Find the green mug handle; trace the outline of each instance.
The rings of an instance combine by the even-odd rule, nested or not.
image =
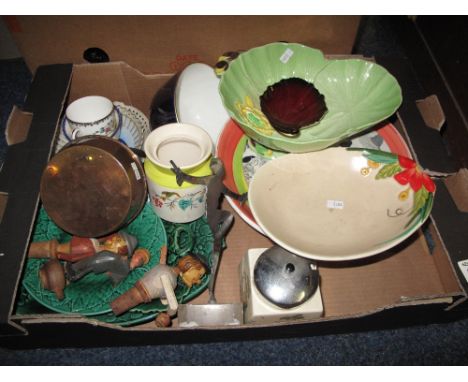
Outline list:
[[[174,231],[173,242],[175,251],[179,257],[182,257],[192,250],[194,243],[194,239],[192,231],[189,227],[184,225],[179,225]],[[184,243],[183,236],[187,237],[186,238]]]

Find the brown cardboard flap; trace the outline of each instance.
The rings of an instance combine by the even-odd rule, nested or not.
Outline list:
[[[385,67],[393,75],[397,78],[403,93],[404,99],[397,114],[401,121],[402,126],[413,154],[413,158],[425,169],[429,169],[436,172],[447,174],[456,172],[459,167],[453,158],[448,155],[446,147],[439,131],[428,127],[415,101],[425,99],[427,96],[426,90],[422,86],[415,74],[415,70],[408,62],[401,60],[401,58],[389,56],[376,56],[377,62]]]
[[[351,53],[359,23],[360,16],[300,16],[296,15],[254,16],[191,16],[84,16],[16,16],[8,19],[11,34],[30,69],[34,72],[38,65],[70,62],[75,64],[84,63],[83,52],[89,47],[99,47],[107,53],[111,61],[124,61],[145,73],[174,73],[194,62],[202,62],[213,65],[222,53],[232,50],[244,50],[274,41],[298,42],[319,49],[329,54],[342,54]]]
[[[442,107],[437,96],[436,95],[432,95],[420,100],[416,100],[416,105],[418,108],[424,121],[427,126],[438,131],[440,131],[442,127],[445,122],[445,115],[443,111]]]
[[[447,255],[447,251],[443,243],[440,238],[436,228],[433,224],[428,224],[428,233],[433,243],[431,247],[430,252],[439,273],[439,277],[445,291],[457,291],[455,290],[463,291],[463,287],[456,276],[456,272],[454,268],[452,263]]]
[[[162,88],[168,81],[172,78],[173,74],[144,74],[138,70],[135,69],[126,63],[121,64],[123,74],[129,90],[129,95],[133,106],[139,109],[149,118],[151,103],[158,89]]]
[[[456,265],[459,261],[466,260],[468,244],[468,237],[466,230],[468,226],[468,213],[459,211],[454,199],[450,193],[444,179],[438,179],[434,179],[437,188],[431,215],[431,219],[438,234],[441,239],[445,251],[448,255],[458,277],[460,284],[466,292],[468,289],[468,283],[461,271]]]
[[[11,112],[6,125],[5,134],[6,141],[8,145],[11,145],[19,143],[24,142],[27,138],[33,115],[32,113],[25,112],[20,109],[16,106],[14,106]]]
[[[73,78],[70,90],[68,102],[71,102],[79,98],[90,95],[100,95],[108,98],[114,101],[119,101],[128,104],[130,103],[130,99],[120,63],[107,63],[97,65],[93,64],[73,65]]]
[[[114,101],[118,101],[135,107],[141,111],[149,118],[150,112],[150,106],[154,95],[158,89],[172,77],[172,74],[157,74],[147,75],[133,68],[125,62],[113,62],[104,64],[78,64],[73,66],[73,80],[68,101],[71,102],[76,99],[84,96],[98,94],[106,97]]]
[[[448,177],[443,180],[448,190],[458,209],[462,212],[468,212],[468,169],[462,168],[455,174]]]

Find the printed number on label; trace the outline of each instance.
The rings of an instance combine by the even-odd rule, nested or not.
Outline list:
[[[343,209],[344,207],[344,203],[343,201],[335,200],[327,200],[326,204],[327,208],[334,209]]]
[[[132,168],[135,174],[135,176],[137,180],[137,181],[141,179],[141,176],[138,168],[136,164],[137,163],[132,162],[131,165]]]
[[[284,53],[281,55],[280,60],[282,63],[286,64],[293,55],[294,53],[290,48],[286,49]]]

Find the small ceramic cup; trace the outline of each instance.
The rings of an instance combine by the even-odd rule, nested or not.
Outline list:
[[[193,221],[205,215],[206,211],[206,204],[207,186],[185,182],[180,186],[178,185],[170,163],[171,159],[186,174],[197,177],[211,175],[210,162],[213,142],[207,132],[194,125],[178,123],[172,123],[159,127],[148,135],[144,144],[144,150],[147,157],[144,164],[150,198],[154,210],[158,216],[167,221],[174,223],[185,223]]]
[[[107,97],[93,95],[80,98],[72,102],[66,109],[66,119],[70,129],[72,139],[88,135],[102,135],[115,138],[118,127],[118,120],[114,104]]]

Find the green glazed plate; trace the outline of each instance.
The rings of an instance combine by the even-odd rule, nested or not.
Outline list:
[[[205,216],[193,222],[184,224],[176,224],[161,220],[156,216],[157,222],[162,222],[167,238],[168,253],[167,264],[173,265],[189,251],[196,254],[209,265],[211,264],[211,254],[213,243],[213,237]],[[38,260],[30,258],[28,264],[20,295],[17,302],[15,314],[20,315],[25,315],[56,312],[63,313],[84,314],[76,311],[58,310],[55,295],[41,289],[40,293],[30,269],[29,264]],[[159,313],[167,310],[167,306],[161,303],[158,298],[149,303],[140,305],[119,316],[115,316],[110,309],[106,312],[90,316],[89,319],[122,326],[128,326],[150,321]],[[63,235],[64,241],[69,240],[69,235],[65,234],[51,222],[42,209],[37,223],[34,236],[37,241]],[[207,287],[210,275],[205,275],[199,284],[189,288],[179,281],[175,293],[179,304],[188,302],[203,292]],[[192,234],[188,235],[181,234],[177,246],[174,239],[175,230],[182,226]],[[44,297],[37,298],[42,294],[50,295],[46,306]],[[34,289],[28,286],[27,279],[33,280]],[[146,206],[144,212],[149,214],[152,210]],[[159,251],[155,259],[154,266],[159,260]],[[162,227],[158,224],[158,230]],[[109,282],[104,279],[105,284]],[[159,248],[167,242],[165,241]]]
[[[36,301],[55,312],[79,314],[87,316],[102,314],[111,311],[110,302],[133,286],[146,272],[159,262],[160,250],[167,242],[165,230],[162,221],[153,211],[148,203],[137,218],[124,230],[138,238],[138,247],[143,247],[149,250],[151,254],[151,259],[149,263],[132,271],[122,282],[115,286],[106,274],[98,274],[90,273],[81,279],[66,286],[64,290],[64,300],[58,300],[53,292],[43,289],[40,283],[39,270],[47,260],[41,259],[28,259],[22,285]],[[67,242],[72,237],[56,226],[41,207],[33,235],[33,241],[45,241],[55,238],[60,242]]]
[[[168,241],[168,254],[167,263],[172,266],[189,251],[196,254],[209,265],[211,265],[211,254],[213,246],[213,237],[209,226],[205,216],[193,222],[182,224],[170,223],[164,220],[162,220],[167,233]],[[167,306],[162,304],[158,298],[149,303],[140,305],[117,317],[112,312],[105,314],[91,317],[102,322],[124,326],[129,326],[145,322],[155,318],[157,314],[167,310]],[[193,299],[204,291],[207,287],[210,276],[205,274],[200,283],[189,288],[179,280],[175,293],[177,299],[179,303],[186,303]],[[178,245],[175,244],[174,237],[175,230],[182,226],[190,231],[192,237],[182,236]],[[183,247],[187,248],[185,250],[181,249]]]
[[[224,105],[230,115],[242,128],[248,136],[263,145],[275,150],[298,153],[322,150],[363,131],[394,114],[402,102],[401,89],[397,81],[388,71],[378,64],[358,59],[326,60],[321,51],[298,44],[286,43],[272,43],[241,53],[229,66],[220,81],[219,90]],[[288,137],[274,130],[260,108],[260,97],[267,88],[281,80],[296,77],[312,83],[324,95],[328,111],[319,122],[302,128],[298,136]]]

